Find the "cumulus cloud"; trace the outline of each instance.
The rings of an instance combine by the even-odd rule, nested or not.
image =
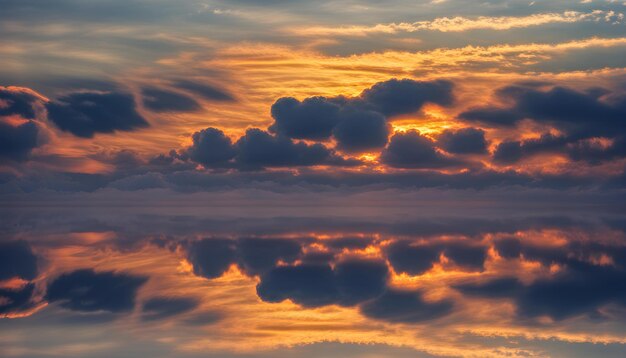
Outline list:
[[[148,122],[137,112],[133,96],[126,93],[104,92],[78,92],[63,96],[46,104],[49,120],[56,124],[61,130],[69,132],[79,137],[90,138],[97,133],[111,133],[117,131],[129,131],[148,126]]]
[[[284,97],[279,99],[272,105],[271,110],[272,116],[275,120],[274,124],[269,129],[273,131],[295,139],[325,140],[331,136],[333,128],[338,124],[341,119],[340,116],[341,106],[331,100],[321,97],[314,97],[306,98],[301,102],[294,98],[288,97]]]
[[[185,151],[191,160],[209,167],[218,166],[226,166],[229,161],[234,158],[237,152],[230,138],[225,135],[221,130],[214,128],[207,128],[197,132],[192,135],[193,144]]]
[[[332,98],[318,97],[305,98],[302,102],[288,97],[277,100],[272,107],[272,115],[275,121],[270,130],[294,139],[325,140],[332,138],[336,140],[338,148],[347,152],[358,152],[378,150],[385,146],[391,128],[386,122],[393,116],[412,113],[418,111],[427,103],[432,103],[447,106],[451,105],[453,100],[453,83],[444,80],[428,81],[418,81],[407,79],[393,79],[385,82],[380,82],[365,90],[358,96],[351,98],[341,96]]]
[[[445,130],[438,136],[437,141],[438,146],[450,153],[459,154],[481,154],[486,152],[488,144],[486,139],[484,130],[473,128],[464,128],[457,130]]]
[[[389,145],[381,154],[381,161],[388,166],[399,168],[409,168],[424,169],[441,168],[458,166],[462,163],[456,159],[448,157],[436,150],[435,142],[429,138],[420,134],[419,132],[413,130],[403,133],[396,133],[391,137]]]
[[[326,165],[349,165],[354,162],[344,160],[333,152],[321,144],[308,144],[301,142],[294,142],[289,138],[281,136],[274,136],[267,132],[259,129],[249,129],[236,143],[238,152],[235,160],[238,166],[245,169],[257,169],[267,167],[280,167]]]

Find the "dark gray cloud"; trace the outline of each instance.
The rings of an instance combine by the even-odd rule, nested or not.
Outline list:
[[[49,119],[57,125],[61,130],[66,131],[80,137],[91,138],[97,133],[111,133],[115,131],[129,131],[148,126],[148,122],[137,112],[135,102],[132,95],[124,93],[79,92],[70,94],[59,98],[46,104]]]
[[[370,302],[363,304],[360,309],[361,313],[368,317],[385,321],[405,323],[417,323],[436,319],[445,316],[451,312],[454,304],[450,301],[441,301],[432,303],[424,301],[420,292],[404,291],[389,289],[380,297]]]
[[[381,154],[381,162],[392,167],[401,168],[430,169],[459,166],[462,162],[456,159],[445,156],[436,150],[435,146],[435,142],[416,131],[412,130],[404,133],[396,133],[391,137],[389,145]]]
[[[353,109],[343,109],[342,119],[333,129],[333,135],[337,142],[337,148],[345,152],[352,153],[356,153],[370,151],[377,151],[383,148],[387,144],[389,135],[391,131],[391,127],[387,122],[384,116],[376,112]]]
[[[437,145],[441,148],[450,153],[459,154],[481,154],[487,152],[488,143],[485,137],[485,133],[483,130],[474,128],[465,128],[457,130],[445,130],[437,137]]]
[[[362,92],[358,97],[350,98],[341,96],[329,98],[323,97],[310,97],[301,101],[288,97],[277,100],[272,107],[272,115],[275,121],[270,130],[294,139],[327,140],[332,136],[337,142],[338,149],[348,152],[361,152],[381,149],[387,142],[391,127],[387,123],[388,117],[416,112],[427,102],[447,106],[452,104],[452,83],[447,81],[418,81],[407,79],[387,81],[378,83]]]
[[[143,103],[146,108],[156,112],[162,112],[193,111],[199,109],[200,106],[193,98],[178,92],[152,87],[144,87],[141,92],[143,96]]]
[[[314,144],[310,145],[302,142],[297,143],[286,137],[282,136],[274,136],[266,132],[259,129],[249,129],[236,143],[238,153],[235,160],[239,167],[245,169],[260,169],[266,167],[281,167],[302,166],[325,165],[353,165],[354,161],[346,160],[338,156],[332,151],[320,144]]]
[[[332,134],[332,130],[341,120],[340,116],[341,106],[333,101],[323,97],[313,97],[307,98],[301,102],[294,98],[288,97],[278,99],[271,108],[272,117],[276,120],[270,128],[271,131],[296,139],[324,140],[329,138]]]
[[[231,94],[224,90],[205,83],[201,83],[193,81],[187,80],[178,80],[173,83],[174,86],[180,89],[188,91],[198,95],[206,99],[215,101],[226,102],[231,102],[236,100]]]
[[[229,161],[233,159],[237,153],[236,149],[233,144],[230,138],[225,135],[221,130],[214,128],[207,128],[194,133],[192,137],[193,143],[186,151],[186,153],[192,161],[202,164],[208,167],[223,166],[227,166]]]
[[[50,302],[59,302],[62,307],[72,310],[89,312],[94,311],[125,312],[133,309],[137,291],[148,279],[144,277],[114,272],[96,272],[90,269],[81,269],[69,273],[65,273],[55,279],[48,284],[47,291],[45,298]]]
[[[397,115],[413,113],[421,109],[425,103],[434,103],[443,106],[450,106],[453,102],[453,83],[445,80],[425,81],[418,81],[407,79],[392,79],[387,81],[378,83],[370,88],[363,91],[359,97],[364,102],[366,107],[370,107],[388,117]]]
[[[559,130],[563,134],[557,135],[546,133],[537,138],[518,140],[512,139],[500,143],[493,155],[494,161],[503,164],[512,164],[534,155],[550,153],[561,153],[576,161],[584,160],[593,164],[626,156],[626,125],[623,119],[626,115],[626,100],[624,94],[600,88],[591,88],[584,92],[565,87],[557,86],[546,89],[535,86],[515,85],[502,88],[496,92],[504,101],[512,103],[510,108],[490,107],[472,109],[458,115],[462,120],[479,122],[489,126],[514,126],[524,118]],[[598,137],[608,138],[613,141],[607,147],[587,140]]]

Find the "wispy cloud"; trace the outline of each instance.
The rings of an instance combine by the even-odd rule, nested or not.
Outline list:
[[[520,17],[506,16],[498,17],[482,16],[474,18],[469,18],[460,16],[454,17],[443,17],[432,20],[409,23],[405,22],[398,23],[380,24],[369,26],[353,26],[327,27],[317,26],[289,30],[299,35],[312,36],[334,35],[353,36],[365,36],[370,34],[383,33],[392,34],[404,32],[408,33],[427,30],[445,32],[458,32],[483,29],[496,30],[505,30],[538,26],[555,23],[574,23],[584,21],[602,21],[617,24],[623,23],[624,14],[611,11],[596,10],[586,13],[571,11],[566,11],[562,13],[550,13],[536,14]]]

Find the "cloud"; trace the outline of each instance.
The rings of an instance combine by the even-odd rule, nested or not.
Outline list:
[[[6,123],[0,121],[0,158],[16,161],[23,161],[27,159],[34,148],[38,147],[38,128],[34,121],[30,121],[17,125]]]
[[[235,156],[237,152],[230,138],[225,135],[221,130],[210,127],[194,133],[192,137],[193,143],[186,151],[190,159],[207,167],[226,166]]]
[[[187,80],[179,80],[172,83],[175,87],[191,92],[209,100],[224,102],[232,102],[236,99],[229,93],[221,89],[219,89],[211,85]]]
[[[526,86],[516,85],[502,88],[497,91],[497,95],[504,100],[514,103],[510,108],[492,107],[471,110],[460,114],[461,119],[482,121],[486,123],[499,121],[495,119],[500,115],[500,123],[507,125],[513,125],[525,118],[541,123],[553,125],[573,139],[579,139],[600,136],[613,137],[617,134],[624,134],[626,127],[622,119],[626,113],[626,100],[618,96],[613,100],[604,99],[610,93],[604,90],[600,91],[596,88],[583,92],[566,87],[556,86],[546,90],[537,89],[533,86]],[[485,118],[481,118],[481,114],[486,114]]]
[[[514,259],[522,256],[528,261],[538,261],[547,267],[553,264],[559,264],[560,270],[546,277],[541,277],[526,285],[514,277],[504,277],[482,282],[473,282],[460,284],[453,286],[464,294],[496,299],[507,298],[512,299],[516,306],[517,315],[524,319],[548,316],[555,320],[561,320],[583,315],[602,316],[599,310],[606,305],[611,304],[626,306],[626,290],[621,283],[626,277],[626,249],[619,247],[604,246],[594,243],[582,243],[572,242],[560,247],[543,247],[523,245],[520,241],[514,238],[507,238],[496,241],[495,245],[500,255],[508,259]],[[613,262],[608,264],[591,263],[590,259],[602,256],[612,257]]]
[[[273,136],[267,132],[257,129],[248,129],[245,134],[236,143],[238,153],[235,159],[238,166],[245,169],[258,169],[266,167],[279,167],[302,166],[325,165],[351,165],[352,161],[347,161],[338,156],[332,151],[320,144],[307,144],[301,142],[297,143],[286,137],[280,136]]]
[[[486,139],[484,130],[473,128],[465,128],[457,130],[445,130],[437,137],[437,145],[449,153],[460,154],[481,154],[486,152],[488,144]]]
[[[152,298],[144,302],[142,309],[142,320],[149,321],[159,320],[184,313],[194,309],[200,304],[197,300],[190,298],[155,297],[157,298]]]
[[[364,105],[388,117],[397,115],[413,113],[421,109],[424,104],[429,103],[438,104],[442,106],[450,106],[453,102],[453,94],[452,96],[453,83],[445,80],[423,81],[418,81],[407,79],[391,79],[391,80],[380,82],[370,88],[363,91],[360,96],[360,100],[364,102]]]
[[[293,266],[278,266],[262,275],[261,280],[257,287],[257,293],[262,300],[269,302],[279,302],[289,299],[298,304],[307,307],[317,307],[334,304],[350,306],[375,298],[384,292],[389,274],[386,265],[383,261],[358,259],[354,258],[339,262],[332,268],[326,263],[305,263]]]
[[[20,240],[14,241],[0,243],[0,281],[16,277],[26,280],[32,280],[36,278],[38,271],[37,259],[30,246],[26,241]]]
[[[33,294],[34,290],[34,284],[29,284],[17,289],[10,289],[0,288],[0,315],[18,311],[26,309],[32,307],[31,298]]]
[[[177,92],[151,87],[144,87],[141,92],[143,96],[143,103],[146,108],[156,112],[161,112],[194,111],[200,108],[200,105],[192,98]]]
[[[337,263],[334,268],[334,276],[340,299],[340,304],[350,306],[379,296],[384,292],[389,276],[388,267],[384,261],[374,260],[350,259]]]
[[[460,114],[459,113],[459,118],[466,121],[483,123],[489,126],[498,127],[510,127],[515,125],[517,121],[523,119],[520,114],[515,113],[509,109],[493,107],[483,107],[481,108],[473,108]]]
[[[271,131],[296,139],[323,140],[328,139],[332,134],[332,130],[341,120],[340,116],[341,106],[337,103],[324,97],[314,97],[306,98],[301,102],[294,98],[288,97],[284,97],[277,100],[271,107],[271,112],[275,122],[270,128]]]
[[[31,90],[26,88],[16,87],[11,86],[7,87],[0,86],[0,116],[6,116],[17,115],[26,119],[34,119],[36,115],[33,105],[36,101],[41,100],[41,97],[39,96]]]
[[[521,283],[517,278],[511,277],[506,277],[489,281],[476,283],[466,283],[453,286],[456,289],[466,295],[475,296],[494,298],[506,298],[511,297],[518,293],[523,287]]]
[[[431,269],[435,263],[439,261],[440,251],[438,247],[427,245],[412,245],[407,241],[402,240],[392,243],[386,250],[387,256],[391,265],[397,273],[406,273],[412,275],[420,275]]]
[[[404,291],[392,289],[389,289],[380,297],[370,302],[363,304],[360,309],[361,313],[370,318],[387,321],[401,323],[416,323],[433,320],[445,316],[451,312],[453,307],[452,302],[446,300],[432,303],[424,301],[421,292]]]
[[[460,165],[460,161],[446,156],[442,154],[435,149],[435,142],[416,131],[412,130],[404,133],[396,133],[391,137],[389,145],[381,154],[381,162],[392,167],[401,168],[407,168],[426,169],[452,167]]]
[[[235,240],[215,238],[209,238],[197,241],[190,244],[187,250],[187,258],[192,263],[194,274],[210,279],[220,277],[236,260],[236,244]]]
[[[444,80],[426,81],[418,81],[407,79],[392,79],[384,82],[380,82],[365,90],[358,96],[350,98],[342,96],[329,98],[323,97],[310,97],[300,101],[290,97],[281,98],[272,105],[272,115],[275,121],[270,127],[270,131],[295,139],[320,140],[327,140],[333,137],[337,143],[337,148],[347,152],[360,152],[378,150],[386,145],[391,128],[387,123],[389,117],[416,112],[422,108],[425,103],[433,103],[448,107],[453,101],[452,91],[453,83]]]
[[[296,303],[306,307],[317,307],[336,303],[338,299],[338,292],[334,280],[332,268],[326,264],[304,264],[295,266],[279,266],[261,276],[261,280],[257,287],[257,294],[263,301],[276,303],[289,299]]]
[[[89,312],[93,311],[124,312],[134,309],[136,292],[148,279],[144,277],[114,272],[96,272],[90,269],[83,269],[63,274],[48,284],[46,298],[50,302],[60,302],[61,306],[71,310]]]
[[[370,26],[358,26],[326,27],[321,26],[302,28],[291,30],[299,35],[310,36],[327,36],[331,35],[342,36],[364,36],[372,34],[394,34],[404,32],[410,33],[420,31],[459,32],[478,30],[506,30],[539,26],[551,24],[590,21],[621,22],[624,17],[612,11],[595,10],[587,13],[572,11],[567,11],[560,13],[542,13],[523,16],[482,16],[471,18],[461,16],[436,18],[432,20],[420,21],[411,23],[405,22],[400,23],[378,24]]]
[[[514,163],[526,158],[539,154],[566,152],[566,146],[570,141],[570,139],[564,136],[557,136],[547,133],[537,138],[533,138],[522,141],[506,141],[501,143],[497,146],[493,156],[494,161],[499,163],[510,164]]]
[[[237,240],[237,252],[239,256],[239,264],[245,272],[251,275],[255,275],[263,273],[274,267],[279,260],[283,262],[290,263],[294,261],[301,253],[302,248],[300,243],[296,240],[290,239],[250,238],[241,238]]]
[[[379,150],[387,144],[389,134],[391,129],[384,116],[376,112],[359,110],[344,110],[342,121],[337,124],[333,130],[333,135],[337,142],[337,148],[345,152],[354,153]]]
[[[79,137],[90,138],[96,133],[111,133],[117,131],[130,131],[148,126],[148,122],[136,111],[135,102],[132,95],[124,93],[77,92],[59,98],[46,104],[49,119],[57,125],[61,130],[69,132]]]
[[[468,270],[473,270],[482,271],[487,254],[487,247],[475,246],[465,243],[456,243],[446,243],[443,250],[445,256],[453,261],[457,265]]]
[[[391,265],[397,273],[406,273],[412,275],[419,275],[423,274],[432,268],[434,264],[439,262],[442,254],[456,265],[466,270],[482,270],[487,253],[487,248],[482,246],[474,246],[470,243],[458,242],[430,243],[417,245],[405,240],[401,240],[393,243],[387,247],[385,251]]]

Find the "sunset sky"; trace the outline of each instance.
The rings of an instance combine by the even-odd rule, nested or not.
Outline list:
[[[455,0],[206,0],[0,0],[0,357],[625,357],[626,347],[626,1],[486,0],[480,2]]]

